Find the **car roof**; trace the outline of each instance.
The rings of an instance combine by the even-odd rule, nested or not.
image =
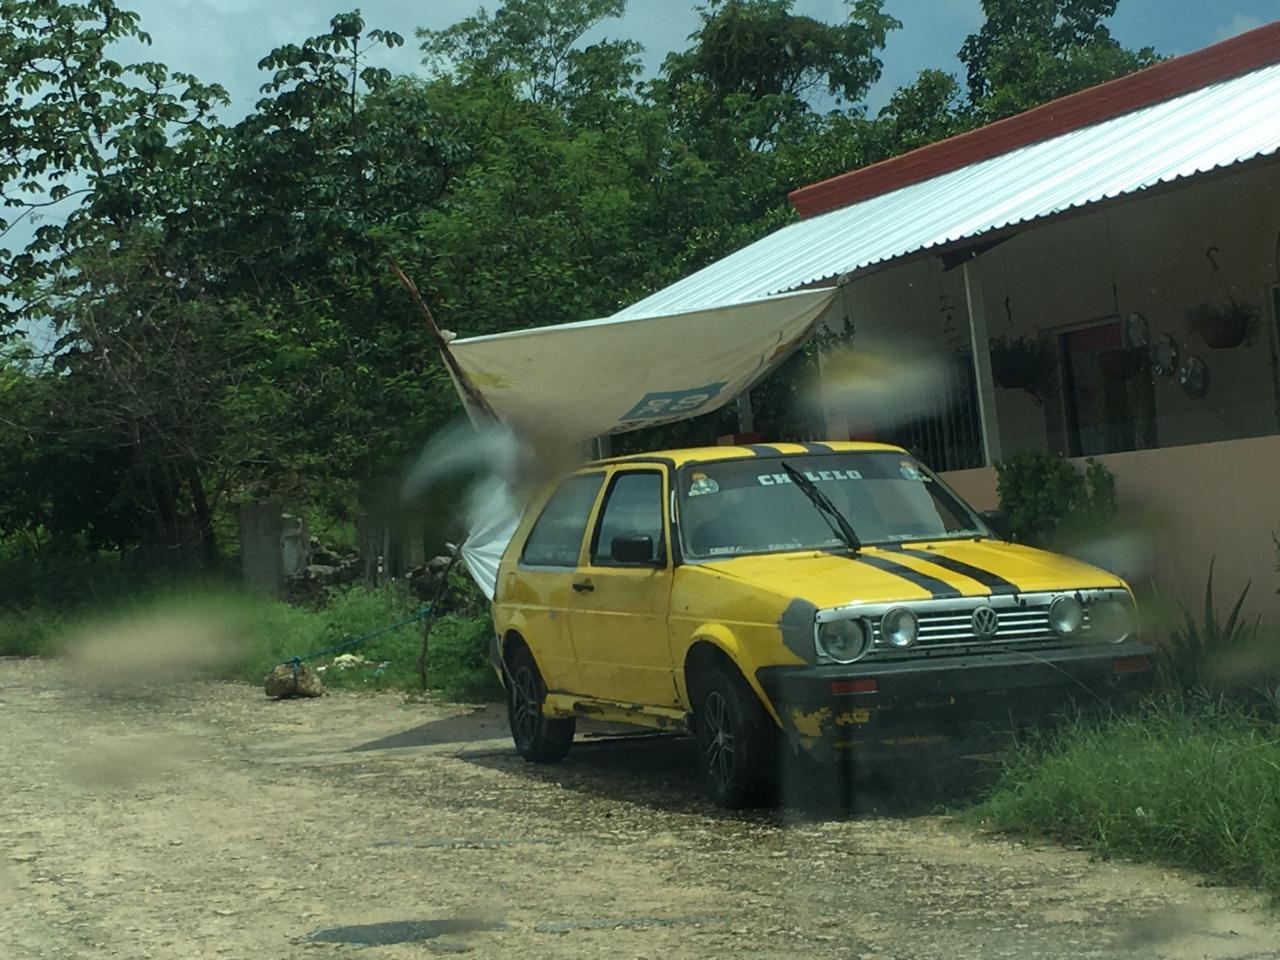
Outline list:
[[[901,447],[889,444],[863,441],[823,441],[819,442],[784,442],[743,445],[722,445],[654,451],[598,460],[591,465],[654,461],[670,462],[677,467],[689,464],[752,458],[774,459],[802,455],[823,455],[836,453],[884,451],[906,453]]]

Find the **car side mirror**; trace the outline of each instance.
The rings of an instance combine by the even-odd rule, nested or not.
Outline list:
[[[980,517],[996,536],[1002,540],[1011,540],[1011,528],[1008,514],[1002,509],[980,511]]]
[[[647,536],[621,536],[612,538],[610,556],[612,561],[620,564],[643,565],[655,565],[653,537]]]

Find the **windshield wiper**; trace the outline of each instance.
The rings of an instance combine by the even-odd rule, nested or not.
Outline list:
[[[821,513],[831,529],[850,551],[856,554],[861,550],[862,544],[850,522],[828,497],[803,473],[784,461],[780,461],[781,467]]]

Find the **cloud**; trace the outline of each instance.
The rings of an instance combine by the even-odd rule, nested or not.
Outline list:
[[[1256,17],[1238,12],[1227,22],[1217,27],[1215,31],[1215,39],[1219,41],[1233,37],[1261,26],[1263,21]]]

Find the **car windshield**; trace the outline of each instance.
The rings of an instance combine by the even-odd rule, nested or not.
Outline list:
[[[863,544],[988,535],[975,514],[914,459],[898,451],[871,451],[693,464],[679,471],[680,533],[685,556],[695,559],[732,555],[839,548],[845,546],[814,503],[793,481],[782,464],[792,466],[815,484],[849,522]]]

